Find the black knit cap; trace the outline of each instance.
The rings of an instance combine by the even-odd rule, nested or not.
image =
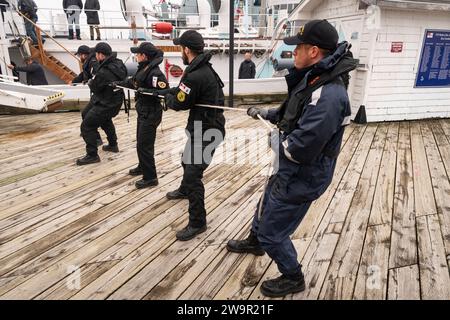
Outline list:
[[[163,52],[152,44],[153,43],[147,42],[142,42],[138,47],[134,47],[130,48],[130,51],[135,54],[137,53],[144,54],[149,58],[153,58],[159,56],[163,56]]]
[[[96,45],[95,50],[96,53],[101,53],[107,56],[110,56],[112,53],[112,49],[110,45],[104,42],[101,42]]]
[[[289,37],[284,39],[284,43],[288,45],[308,44],[316,46],[323,49],[332,50],[336,49],[338,44],[339,38],[338,32],[336,30],[327,20],[312,20],[301,27],[299,31],[295,36]]]
[[[81,45],[78,49],[76,53],[76,55],[83,54],[90,54],[90,49],[89,47],[85,45]]]
[[[204,41],[204,40],[201,34],[194,30],[188,30],[182,34],[181,37],[174,39],[173,42],[176,45],[181,45],[183,46],[199,52],[203,52],[205,46]]]

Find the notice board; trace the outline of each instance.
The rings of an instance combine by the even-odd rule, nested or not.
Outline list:
[[[450,87],[450,30],[426,30],[422,50],[418,67],[418,72],[415,85],[417,87]]]

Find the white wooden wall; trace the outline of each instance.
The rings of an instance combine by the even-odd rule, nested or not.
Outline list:
[[[338,21],[344,25],[354,23],[355,20],[361,20],[364,18],[365,10],[359,10],[359,0],[323,0],[312,12],[312,17],[315,19],[327,19],[331,22]],[[352,107],[352,112],[355,116],[364,99],[364,90],[366,85],[367,75],[367,71],[363,70],[357,70],[351,74],[352,79],[350,84],[349,91]],[[359,33],[358,43],[353,43],[353,51],[355,58],[359,58],[362,64],[367,64],[370,59],[370,47],[371,43],[370,38],[370,33],[363,33],[363,23],[361,23],[361,29],[353,29],[353,31],[358,31]],[[346,40],[352,43],[353,41],[348,36]]]
[[[418,65],[422,48],[425,29],[445,29],[450,30],[450,12],[389,10],[383,9],[381,13],[381,29],[372,31],[363,26],[359,39],[359,47],[355,55],[366,68],[360,68],[352,74],[352,82],[349,90],[354,116],[360,105],[366,105],[368,121],[386,121],[419,119],[439,117],[450,117],[450,88],[414,88]],[[364,10],[358,10],[358,0],[323,0],[318,6],[311,11],[311,18],[316,19],[326,18],[331,21],[347,19],[353,17],[364,16]],[[403,53],[391,53],[392,42],[404,42]]]
[[[422,48],[425,29],[450,29],[450,12],[444,12],[404,11],[382,10],[381,29],[377,33],[373,53],[374,53],[369,82],[366,95],[366,101],[362,101],[366,106],[369,121],[381,121],[430,118],[437,117],[450,117],[450,88],[414,88],[420,56]],[[391,53],[391,42],[404,42],[404,48],[402,53]]]
[[[359,0],[325,0],[320,3],[312,12],[314,19],[328,19],[345,16],[346,15],[356,13],[358,8]]]

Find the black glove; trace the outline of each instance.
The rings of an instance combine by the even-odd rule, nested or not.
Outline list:
[[[256,107],[252,107],[247,110],[247,114],[251,117],[255,119],[258,119],[258,115],[260,115],[263,119],[267,119],[268,111],[265,109],[260,108]]]
[[[114,89],[118,89],[117,88],[118,83],[117,82],[113,82],[108,85]]]

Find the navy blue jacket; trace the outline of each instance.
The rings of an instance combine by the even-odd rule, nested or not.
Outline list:
[[[341,77],[337,78],[314,91],[306,104],[297,106],[303,110],[294,130],[288,134],[281,133],[279,164],[279,168],[276,175],[277,181],[273,192],[275,192],[288,203],[298,203],[315,200],[322,195],[331,183],[342,141],[345,125],[350,124],[351,109],[346,86]],[[306,70],[306,75],[302,75],[302,79],[297,79],[297,85],[292,85],[292,75],[299,71],[291,70],[291,76],[286,77],[289,89],[289,97],[286,103],[307,88],[316,76],[339,68],[345,54],[348,50],[345,43],[345,47],[341,46],[334,54],[322,60],[312,68]],[[276,125],[281,120],[283,107],[270,110],[267,119]]]

